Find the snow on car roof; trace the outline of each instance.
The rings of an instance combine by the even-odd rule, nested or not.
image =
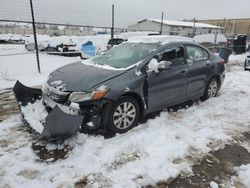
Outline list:
[[[216,38],[216,43],[224,42],[228,42],[227,41],[226,37],[222,34],[217,34],[217,38],[216,35],[214,34],[207,34],[205,35],[199,35],[194,37],[193,40],[198,43],[203,43],[205,42],[214,43],[215,39],[215,36]]]
[[[121,38],[126,40],[131,37],[141,36],[156,35],[160,33],[158,32],[143,31],[138,31],[134,32],[126,32],[119,34],[117,38]]]
[[[186,42],[193,42],[193,39],[188,37],[176,36],[165,35],[162,35],[158,36],[146,36],[132,37],[128,39],[128,42],[135,43],[159,43],[163,44],[171,42],[181,41]]]

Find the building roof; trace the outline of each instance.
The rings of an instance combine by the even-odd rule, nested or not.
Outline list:
[[[164,25],[176,26],[185,27],[192,27],[194,26],[194,22],[178,21],[172,20],[168,20],[164,19],[163,22]],[[223,27],[219,27],[214,25],[209,24],[201,23],[196,22],[195,24],[195,28],[209,28],[213,29],[220,28],[220,29]],[[146,21],[152,22],[161,23],[161,20],[159,19],[152,19],[148,18],[150,19],[145,19],[141,21],[137,22],[140,23]]]
[[[132,37],[128,39],[128,42],[135,43],[158,43],[165,44],[171,42],[193,42],[193,39],[188,37],[179,36],[167,35],[157,35],[153,36],[142,36]]]

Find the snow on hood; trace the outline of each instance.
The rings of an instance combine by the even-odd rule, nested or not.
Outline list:
[[[126,68],[117,68],[107,65],[103,65],[97,64],[92,61],[90,60],[92,59],[86,59],[88,60],[84,60],[81,62],[85,65],[91,66],[103,69],[110,70],[120,71],[127,70],[131,68],[136,66],[139,62],[130,66]]]
[[[170,42],[178,41],[193,42],[193,39],[188,37],[176,36],[164,35],[161,35],[157,36],[144,36],[136,37],[132,37],[128,39],[128,42],[135,43],[160,43],[164,44]]]

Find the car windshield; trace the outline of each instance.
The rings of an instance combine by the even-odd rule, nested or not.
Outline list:
[[[150,52],[160,46],[158,45],[160,44],[152,43],[147,44],[145,43],[124,43],[105,52],[91,59],[92,62],[96,64],[103,65],[107,65],[116,68],[126,68],[130,66],[135,64],[146,57],[146,56],[150,54]]]

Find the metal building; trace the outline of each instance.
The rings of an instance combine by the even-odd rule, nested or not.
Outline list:
[[[223,27],[221,27],[209,24],[194,22],[178,21],[170,20],[166,20],[164,19],[162,23],[162,34],[169,35],[176,35],[187,36],[191,37],[195,35],[207,34],[212,33],[218,33],[218,34],[223,32]],[[145,19],[140,21],[133,25],[128,26],[129,31],[160,31],[161,29],[161,20],[159,19]]]

